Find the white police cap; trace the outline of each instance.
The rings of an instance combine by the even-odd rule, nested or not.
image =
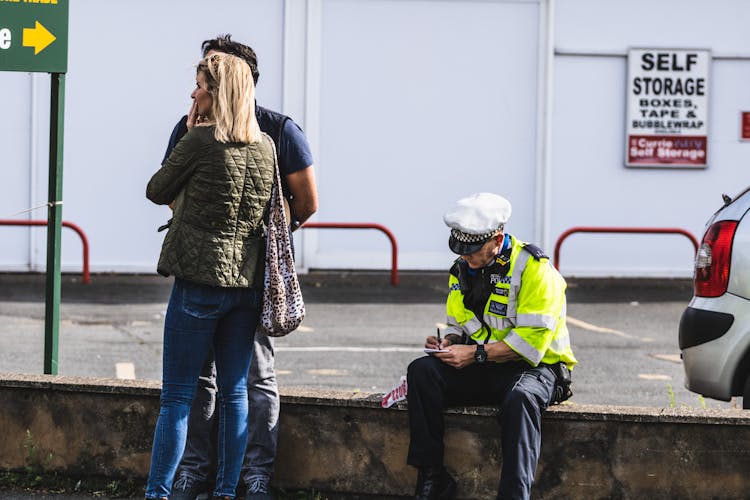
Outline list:
[[[466,255],[476,252],[496,233],[503,230],[505,223],[509,220],[512,209],[510,202],[506,199],[498,195],[490,193],[476,193],[457,201],[445,214],[443,218],[446,225],[451,228],[451,234],[449,240],[449,247],[455,254]]]

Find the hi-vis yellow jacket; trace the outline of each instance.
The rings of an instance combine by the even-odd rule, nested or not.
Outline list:
[[[508,271],[505,275],[493,274],[484,278],[490,280],[490,295],[484,308],[484,321],[490,328],[490,336],[487,342],[503,341],[523,359],[533,366],[563,362],[571,369],[577,362],[572,351],[565,319],[566,314],[565,281],[540,250],[535,256],[523,247],[527,245],[509,234],[511,248]],[[488,333],[473,312],[464,306],[464,297],[458,277],[451,273],[449,284],[450,289],[447,301],[447,328],[445,333],[465,334],[471,337],[478,343],[484,343]]]

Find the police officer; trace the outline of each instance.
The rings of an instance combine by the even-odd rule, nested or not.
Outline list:
[[[410,426],[410,442],[407,463],[418,468],[416,499],[452,498],[457,485],[443,465],[444,409],[451,406],[484,404],[500,407],[502,467],[498,499],[529,499],[541,444],[541,414],[550,404],[562,402],[570,396],[570,370],[576,362],[570,344],[565,319],[565,281],[538,247],[523,242],[504,232],[504,226],[511,214],[511,204],[503,197],[489,193],[479,193],[459,200],[444,216],[444,221],[451,229],[449,248],[459,256],[450,270],[446,329],[443,338],[431,336],[426,339],[425,348],[442,350],[412,361],[408,369],[408,406]]]

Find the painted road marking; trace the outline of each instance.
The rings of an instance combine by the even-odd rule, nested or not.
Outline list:
[[[315,332],[314,328],[308,326],[300,325],[295,331],[306,333]],[[444,323],[435,323],[436,327],[440,329],[442,331],[446,329],[448,325]],[[413,351],[408,351],[411,352]]]
[[[626,338],[643,341],[644,342],[650,342],[654,340],[651,338],[639,337],[617,330],[605,327],[602,327],[585,322],[574,318],[570,316],[567,316],[565,321],[569,324],[583,329],[600,333],[607,333]]]
[[[345,375],[348,374],[348,370],[328,369],[312,369],[307,371],[307,373],[312,375],[335,376]]]
[[[683,363],[680,354],[652,354],[651,356],[657,359],[674,363],[679,364]]]
[[[287,352],[404,352],[406,353],[423,352],[423,348],[401,347],[351,347],[333,346],[327,347],[323,346],[307,347],[281,347],[277,346],[273,350],[280,352],[282,351]]]
[[[637,378],[645,380],[668,381],[672,381],[672,377],[668,375],[660,374],[639,374]]]
[[[122,363],[116,363],[115,367],[116,369],[116,378],[118,379],[135,380],[135,372],[134,363],[124,362]]]
[[[331,346],[298,347],[276,346],[274,351],[299,352],[360,352],[364,353],[369,352],[391,352],[414,353],[422,352],[423,348],[405,347],[353,347]],[[644,342],[652,342],[654,338],[646,337],[638,337],[612,328],[597,326],[569,316],[565,319],[570,325],[594,332],[611,334],[624,338],[638,340]],[[680,362],[682,361],[672,359],[673,355],[655,355],[656,358],[674,362]],[[436,323],[436,326],[442,330],[448,327],[443,323]],[[303,327],[312,331],[314,330],[308,327]]]

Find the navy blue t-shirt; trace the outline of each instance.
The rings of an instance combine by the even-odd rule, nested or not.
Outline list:
[[[285,176],[304,169],[314,164],[309,144],[301,128],[290,118],[284,122],[284,128],[281,134],[281,144],[277,147],[278,155],[279,168],[282,178],[283,190],[288,196],[286,184],[284,181]],[[175,126],[171,134],[162,164],[166,161],[173,149],[179,141],[187,132],[187,114],[181,118],[181,119]]]

